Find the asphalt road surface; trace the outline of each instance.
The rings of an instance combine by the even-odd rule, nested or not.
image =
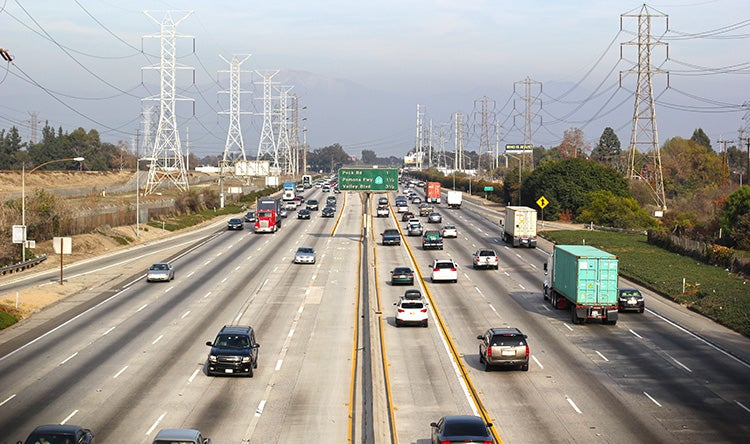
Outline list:
[[[478,414],[491,421],[497,439],[512,443],[563,442],[657,443],[745,442],[750,433],[750,340],[646,291],[647,311],[642,314],[621,314],[617,325],[572,325],[568,311],[555,311],[541,296],[546,249],[512,249],[501,241],[496,212],[467,201],[460,211],[438,206],[444,222],[458,226],[459,238],[445,240],[445,250],[422,251],[420,237],[403,236],[403,246],[381,246],[379,232],[404,224],[398,218],[373,218],[375,205],[361,193],[340,194],[336,217],[297,220],[292,212],[277,234],[255,234],[250,230],[226,232],[223,223],[141,249],[128,251],[77,266],[67,279],[99,279],[86,290],[34,315],[31,320],[0,334],[0,443],[21,441],[36,425],[51,423],[80,424],[93,430],[99,443],[149,443],[160,428],[197,428],[214,443],[359,442],[430,443],[430,423],[447,414]],[[253,378],[206,376],[207,345],[224,324],[253,325],[259,344],[259,365]],[[496,326],[516,326],[528,335],[532,361],[528,372],[500,369],[488,372],[479,364],[477,335]],[[395,327],[393,302],[409,287],[389,285],[389,270],[403,264],[419,270],[414,283],[429,298],[429,327]],[[428,263],[442,257],[452,257],[460,264],[458,283],[430,283]],[[168,283],[145,283],[144,271],[148,263],[171,260],[176,268],[176,279]],[[471,253],[479,247],[493,247],[500,256],[500,270],[472,270]],[[302,245],[314,247],[318,257],[315,265],[293,265],[293,252]],[[41,275],[13,285],[36,285],[51,278]],[[307,197],[324,199],[327,194],[313,188]]]

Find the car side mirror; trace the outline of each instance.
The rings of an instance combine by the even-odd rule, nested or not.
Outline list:
[[[483,340],[484,338],[484,336],[482,335],[478,335],[477,338],[479,340]]]
[[[431,422],[430,425],[431,427],[435,427],[435,428],[437,427],[437,423],[435,422]]]
[[[488,423],[486,424],[488,428],[492,428],[493,426],[493,424],[492,423]]]
[[[546,272],[544,273],[548,272],[548,263],[545,262],[543,265],[543,270]]]
[[[393,305],[396,306],[398,305],[398,302],[394,302]]]
[[[207,341],[206,344],[208,346],[213,346],[213,345],[211,341]]]
[[[260,344],[258,343],[257,343],[253,345],[253,348],[260,348]]]

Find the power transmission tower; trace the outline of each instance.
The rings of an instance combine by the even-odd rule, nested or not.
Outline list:
[[[219,114],[229,114],[229,126],[223,155],[220,165],[220,180],[223,186],[223,180],[228,173],[236,177],[241,175],[247,177],[246,153],[241,128],[240,115],[249,113],[241,111],[241,94],[249,91],[241,91],[241,84],[240,80],[242,71],[241,66],[251,55],[233,55],[231,61],[221,56],[219,57],[230,65],[230,69],[218,71],[229,73],[230,81],[230,87],[229,91],[219,91],[219,93],[228,93],[230,102],[229,111],[220,111]],[[220,184],[221,191],[223,195],[223,189]]]
[[[151,159],[145,194],[151,194],[159,187],[161,183],[168,180],[183,192],[189,188],[182,151],[179,132],[177,126],[175,106],[177,100],[191,100],[184,98],[178,98],[176,94],[176,69],[193,69],[189,67],[177,66],[176,47],[176,37],[188,37],[175,34],[177,25],[189,16],[193,11],[181,12],[182,17],[175,21],[172,16],[173,11],[167,11],[161,23],[147,11],[143,12],[161,26],[161,33],[145,37],[158,37],[161,42],[161,56],[159,66],[145,67],[145,69],[160,69],[160,97],[151,97],[144,100],[159,100],[159,119]]]
[[[30,117],[31,135],[30,140],[32,144],[37,144],[38,140],[38,112],[29,112]]]
[[[494,119],[492,115],[494,112],[495,102],[487,97],[484,97],[477,101],[475,99],[475,109],[479,101],[481,105],[480,118],[480,129],[479,154],[477,170],[481,173],[482,167],[481,161],[484,153],[487,160],[487,166],[486,171],[488,172],[493,169],[492,162],[492,149],[490,143],[490,121]],[[490,103],[492,103],[493,112],[490,112]]]
[[[438,145],[439,149],[438,156],[438,169],[443,170],[447,168],[445,156],[446,135],[446,131],[445,124],[441,123],[438,130]]]
[[[464,171],[463,144],[463,138],[464,134],[463,127],[463,113],[457,112],[454,116],[454,132],[455,136],[454,141],[455,150],[454,169],[460,171]]]
[[[257,71],[255,72],[263,78],[263,124],[259,141],[257,157],[258,162],[264,158],[272,158],[272,169],[278,173],[279,167],[277,146],[273,128],[273,113],[272,78],[279,72],[278,70],[270,71]]]
[[[643,178],[643,175],[636,170],[637,160],[644,153],[651,153],[653,164],[652,180],[654,184],[653,189],[657,206],[662,212],[667,209],[658,136],[652,78],[654,74],[668,73],[652,65],[651,60],[653,47],[667,44],[656,39],[651,33],[651,18],[664,18],[668,28],[668,16],[658,11],[654,12],[645,3],[637,14],[621,14],[621,32],[622,30],[622,17],[632,17],[638,19],[638,28],[637,39],[620,44],[637,46],[638,56],[637,68],[624,71],[620,73],[637,73],[635,100],[629,151],[630,179]]]
[[[277,116],[278,132],[278,139],[276,144],[278,152],[280,153],[283,161],[283,170],[285,174],[293,174],[293,163],[294,159],[290,140],[289,131],[288,104],[289,92],[294,86],[281,86],[276,88],[279,94],[279,104]]]
[[[542,123],[542,116],[534,109],[541,109],[542,103],[540,97],[542,89],[542,83],[534,80],[528,77],[522,81],[514,82],[514,93],[520,95],[516,86],[523,86],[523,95],[521,96],[525,104],[523,112],[516,113],[514,116],[514,126],[516,117],[523,117],[524,123],[523,128],[524,136],[523,145],[533,146],[533,124],[538,118],[540,127]],[[523,168],[525,153],[522,151],[517,158],[519,162],[519,175]],[[533,154],[530,154],[532,161],[527,163],[533,168]],[[532,91],[538,86],[538,91]],[[514,110],[516,106],[514,99]]]
[[[417,104],[416,130],[415,151],[416,169],[421,170],[423,166],[423,148],[424,150],[423,141],[424,136],[423,131],[423,113],[421,110],[421,106]]]
[[[295,94],[290,95],[292,113],[291,130],[290,141],[292,149],[292,174],[295,176],[299,175],[300,169],[300,157],[301,143],[299,133],[299,99]]]

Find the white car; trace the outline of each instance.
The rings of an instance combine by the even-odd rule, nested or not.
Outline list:
[[[150,266],[147,272],[147,282],[162,281],[169,281],[173,280],[175,274],[173,265],[167,262],[161,263],[156,263]]]
[[[432,272],[431,277],[431,282],[445,281],[457,283],[458,277],[458,266],[453,259],[434,259],[431,265]]]
[[[316,259],[315,250],[311,247],[299,247],[296,252],[294,258],[294,264],[315,264]]]
[[[388,217],[389,215],[389,211],[387,206],[385,205],[379,205],[377,208],[377,217]]]
[[[499,266],[499,258],[497,254],[493,249],[487,248],[483,248],[474,252],[472,258],[472,263],[474,269],[482,268],[493,269],[497,270]]]
[[[284,208],[288,211],[296,211],[297,207],[297,204],[293,201],[288,201],[290,202],[286,202]]]
[[[398,203],[397,201],[397,212],[399,213],[403,213],[407,212],[409,208],[406,202],[399,201]]]
[[[443,228],[442,232],[443,238],[457,238],[458,231],[456,227],[453,225],[445,225]]]
[[[397,328],[407,324],[417,324],[427,328],[428,324],[427,303],[423,300],[418,300],[406,298],[401,298],[398,302],[394,303],[396,307],[395,324]]]

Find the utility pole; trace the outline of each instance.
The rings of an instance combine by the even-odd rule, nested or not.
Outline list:
[[[668,72],[655,67],[651,63],[652,48],[664,44],[668,56],[668,46],[654,37],[651,31],[651,18],[664,18],[668,29],[668,16],[658,11],[654,12],[645,3],[637,14],[629,13],[621,14],[620,25],[622,32],[622,23],[624,17],[638,18],[638,28],[637,39],[620,44],[622,53],[622,45],[632,45],[637,46],[638,56],[638,67],[620,73],[620,83],[622,83],[622,73],[637,73],[636,90],[629,151],[630,170],[629,174],[631,179],[640,178],[640,174],[636,170],[636,158],[641,152],[638,148],[643,146],[643,152],[650,152],[653,160],[653,178],[656,204],[661,212],[667,210],[658,136],[652,78],[654,74],[667,73],[667,86],[669,82]]]
[[[147,36],[159,38],[161,43],[161,57],[159,66],[146,67],[143,69],[160,69],[160,97],[151,97],[144,100],[159,100],[159,121],[151,158],[151,162],[145,194],[151,194],[167,179],[181,191],[189,189],[176,117],[175,105],[177,100],[192,100],[186,98],[178,97],[176,93],[176,69],[193,69],[189,67],[177,66],[176,43],[176,37],[188,37],[175,34],[177,25],[189,16],[193,11],[182,12],[182,17],[177,20],[173,19],[172,15],[173,11],[167,11],[161,23],[150,15],[149,11],[143,11],[147,16],[160,25],[161,30],[159,34]]]
[[[746,176],[750,182],[750,101],[745,101],[742,106],[747,110],[742,118],[745,122],[745,126],[740,132],[740,146],[744,140],[746,144],[747,151],[746,164]]]
[[[230,61],[220,55],[219,57],[231,66],[229,70],[220,70],[219,72],[229,73],[229,78],[230,87],[229,91],[219,91],[219,93],[229,93],[229,111],[219,111],[218,114],[229,114],[229,125],[222,159],[219,166],[220,172],[219,178],[220,186],[220,200],[221,208],[224,207],[223,181],[228,172],[235,177],[240,175],[247,178],[248,172],[247,161],[240,119],[241,115],[250,113],[241,111],[241,94],[249,91],[242,91],[240,79],[243,71],[240,66],[251,56],[247,55],[233,55]]]

